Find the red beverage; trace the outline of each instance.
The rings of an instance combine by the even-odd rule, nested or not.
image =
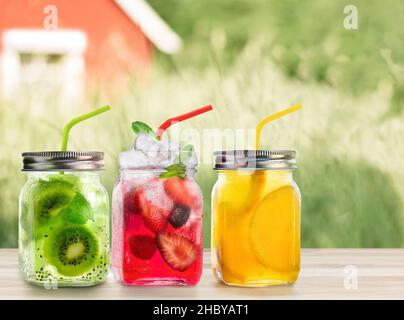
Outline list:
[[[167,171],[167,166],[150,165],[150,161],[140,167],[121,166],[121,179],[115,187],[113,197],[113,234],[112,265],[115,277],[124,284],[131,285],[195,285],[201,277],[203,252],[202,229],[203,208],[201,191],[194,179],[195,168],[196,164],[192,163],[184,167],[182,173],[164,175]]]

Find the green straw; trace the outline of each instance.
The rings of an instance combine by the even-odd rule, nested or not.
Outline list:
[[[97,115],[107,111],[111,109],[112,108],[108,105],[105,106],[100,108],[72,119],[69,123],[67,123],[63,130],[63,133],[61,147],[61,151],[67,151],[67,150],[69,135],[71,128],[77,124],[83,121],[93,117]]]

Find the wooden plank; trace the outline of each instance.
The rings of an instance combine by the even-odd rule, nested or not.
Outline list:
[[[302,249],[302,268],[299,280],[293,285],[287,286],[260,288],[248,288],[230,287],[216,282],[210,269],[210,258],[209,251],[205,252],[204,272],[200,283],[194,287],[127,287],[115,282],[111,274],[106,283],[98,286],[86,288],[60,288],[53,291],[27,284],[23,279],[18,270],[17,249],[0,249],[0,299],[172,299],[176,300],[189,299],[365,299],[404,299],[404,249]],[[357,270],[358,274],[357,289],[347,289],[343,282],[347,276],[345,268],[351,265],[347,271]]]

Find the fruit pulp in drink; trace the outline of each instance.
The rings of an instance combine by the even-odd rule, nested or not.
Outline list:
[[[194,285],[199,281],[202,270],[202,196],[198,184],[191,178],[174,177],[162,179],[157,176],[145,178],[137,176],[122,179],[116,187],[114,192],[113,207],[115,238],[113,242],[113,268],[120,281],[129,285]]]
[[[230,285],[249,286],[261,286],[293,283],[297,279],[300,267],[300,193],[289,172],[268,170],[266,171],[233,171],[219,172],[219,179],[214,188],[212,202],[213,219],[212,224],[212,256],[214,272],[217,278]]]
[[[61,174],[57,173],[40,173],[34,172],[29,174],[29,178],[20,195],[19,253],[19,260],[20,268],[27,281],[38,285],[51,286],[89,286],[98,284],[105,281],[109,268],[109,202],[107,192],[100,183],[98,175],[90,172]]]

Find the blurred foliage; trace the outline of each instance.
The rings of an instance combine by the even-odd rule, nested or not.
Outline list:
[[[325,154],[320,156],[316,152],[313,157],[301,159],[305,170],[297,171],[296,181],[304,191],[301,196],[304,209],[302,228],[304,246],[317,247],[400,247],[404,240],[402,219],[401,215],[402,209],[399,195],[392,184],[391,179],[377,168],[364,161],[342,161]],[[325,178],[326,184],[320,181]],[[330,227],[325,227],[328,223]]]
[[[221,68],[231,68],[241,51],[252,41],[259,41],[259,48],[265,55],[270,56],[279,68],[290,78],[334,86],[355,95],[375,90],[383,80],[389,79],[389,68],[381,54],[381,50],[388,48],[392,53],[392,60],[404,67],[404,29],[400,27],[404,18],[404,2],[400,0],[335,0],[331,1],[317,0],[304,1],[298,0],[233,0],[229,1],[205,0],[201,1],[181,0],[147,0],[186,42],[185,50],[174,59],[163,55],[158,55],[158,59],[165,65],[167,70],[173,70],[175,64],[205,67],[214,61],[219,61]],[[355,5],[358,9],[359,28],[355,30],[346,30],[343,25],[345,15],[343,10],[346,5]],[[397,83],[391,84],[394,88],[391,99],[391,107],[395,114],[404,107],[402,90],[404,79]]]

